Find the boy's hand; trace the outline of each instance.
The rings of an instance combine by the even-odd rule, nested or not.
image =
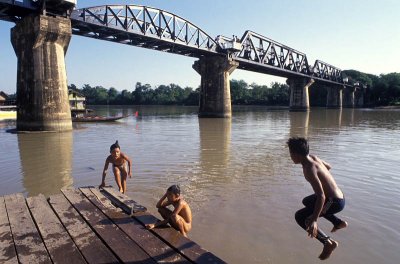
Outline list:
[[[146,229],[150,230],[154,228],[155,226],[155,224],[147,224],[145,225]]]
[[[132,172],[129,172],[129,178],[132,178]]]
[[[316,221],[314,221],[310,223],[307,228],[308,236],[311,237],[316,237],[318,232],[318,225]]]

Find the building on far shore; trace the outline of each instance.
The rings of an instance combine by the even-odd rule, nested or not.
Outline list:
[[[2,91],[0,91],[0,105],[3,106],[11,106],[15,107],[16,105],[16,94],[13,94],[9,95],[6,93]]]
[[[83,95],[76,91],[71,89],[69,89],[68,92],[68,96],[70,104],[71,113],[73,117],[86,113],[86,99]]]
[[[3,104],[4,106],[7,99],[8,96],[4,93],[5,92],[0,91],[0,103],[1,107]]]

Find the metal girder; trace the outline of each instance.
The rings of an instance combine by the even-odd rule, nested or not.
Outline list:
[[[260,64],[267,68],[278,69],[301,74],[310,75],[310,70],[306,56],[305,54],[268,38],[251,31],[246,31],[240,40],[241,49],[233,53],[233,58],[238,58],[243,64],[246,60],[250,63],[255,63]]]
[[[21,17],[25,16],[33,12],[36,12],[39,8],[37,1],[27,0],[22,0],[18,1],[14,0],[0,0],[0,20],[3,20],[11,22],[16,22],[21,19]]]
[[[202,30],[190,22],[174,14],[155,8],[136,5],[105,5],[101,6],[77,9],[65,15],[70,15],[73,34],[135,46],[188,56],[200,58],[200,57],[213,55],[228,56],[239,63],[238,69],[242,69],[289,78],[312,78],[318,81],[349,86],[353,86],[344,82],[342,76],[342,71],[336,67],[319,60],[315,61],[314,66],[309,65],[306,54],[251,31],[246,31],[239,41],[235,36],[231,39],[219,35],[215,40]],[[6,20],[14,22],[31,13],[40,12],[40,1],[26,0],[0,0],[0,20]],[[68,0],[66,5],[69,9],[75,1]],[[48,1],[51,9],[51,3],[57,9],[56,1]]]
[[[313,68],[313,76],[319,77],[319,78],[333,81],[338,82],[343,82],[342,71],[338,68],[326,63],[319,60],[316,60],[314,65]]]
[[[194,57],[201,57],[207,54],[219,54],[216,50],[218,45],[215,40],[198,27],[183,18],[162,10],[145,6],[133,5],[107,5],[95,7],[85,8],[74,10],[71,15],[73,34],[87,36],[101,39],[114,41],[130,45],[140,46]],[[143,45],[138,44],[143,42]]]
[[[234,38],[230,40],[224,37],[220,38],[223,41],[219,43],[221,49],[231,49],[230,56],[235,60],[239,62],[239,68],[242,69],[266,73],[288,78],[293,77],[308,77],[313,79],[330,83],[338,83],[343,84],[341,70],[317,59],[314,66],[309,65],[306,54],[301,52],[261,35],[251,31],[246,31],[240,40]],[[234,43],[229,45],[226,43]],[[231,47],[239,47],[234,49]]]

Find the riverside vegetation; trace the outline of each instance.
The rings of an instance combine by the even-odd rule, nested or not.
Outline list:
[[[177,84],[161,85],[154,87],[148,84],[144,84],[137,82],[133,91],[124,90],[120,91],[113,87],[107,89],[101,86],[91,86],[87,83],[80,88],[73,84],[69,84],[68,88],[79,92],[86,97],[87,104],[96,105],[104,105],[108,104],[113,105],[198,105],[199,99],[199,88],[195,89],[188,87],[183,88]],[[359,82],[367,86],[365,93],[365,102],[366,106],[377,106],[400,105],[400,73],[393,73],[377,75],[363,73],[353,70],[343,71],[344,77],[349,77],[349,83]],[[237,105],[276,105],[287,106],[289,102],[290,89],[288,85],[276,82],[269,85],[248,84],[243,80],[231,80],[230,82],[232,104]],[[310,102],[311,106],[325,106],[327,92],[324,88],[324,84],[315,83],[310,89]]]

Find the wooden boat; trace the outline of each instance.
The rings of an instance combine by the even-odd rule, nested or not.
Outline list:
[[[16,120],[17,116],[16,106],[0,106],[0,120]]]
[[[15,120],[17,118],[17,114],[16,111],[7,111],[1,110],[0,113],[0,120]]]
[[[120,116],[107,117],[103,116],[88,116],[76,117],[72,117],[72,122],[113,122],[127,117],[130,115],[124,115]]]

